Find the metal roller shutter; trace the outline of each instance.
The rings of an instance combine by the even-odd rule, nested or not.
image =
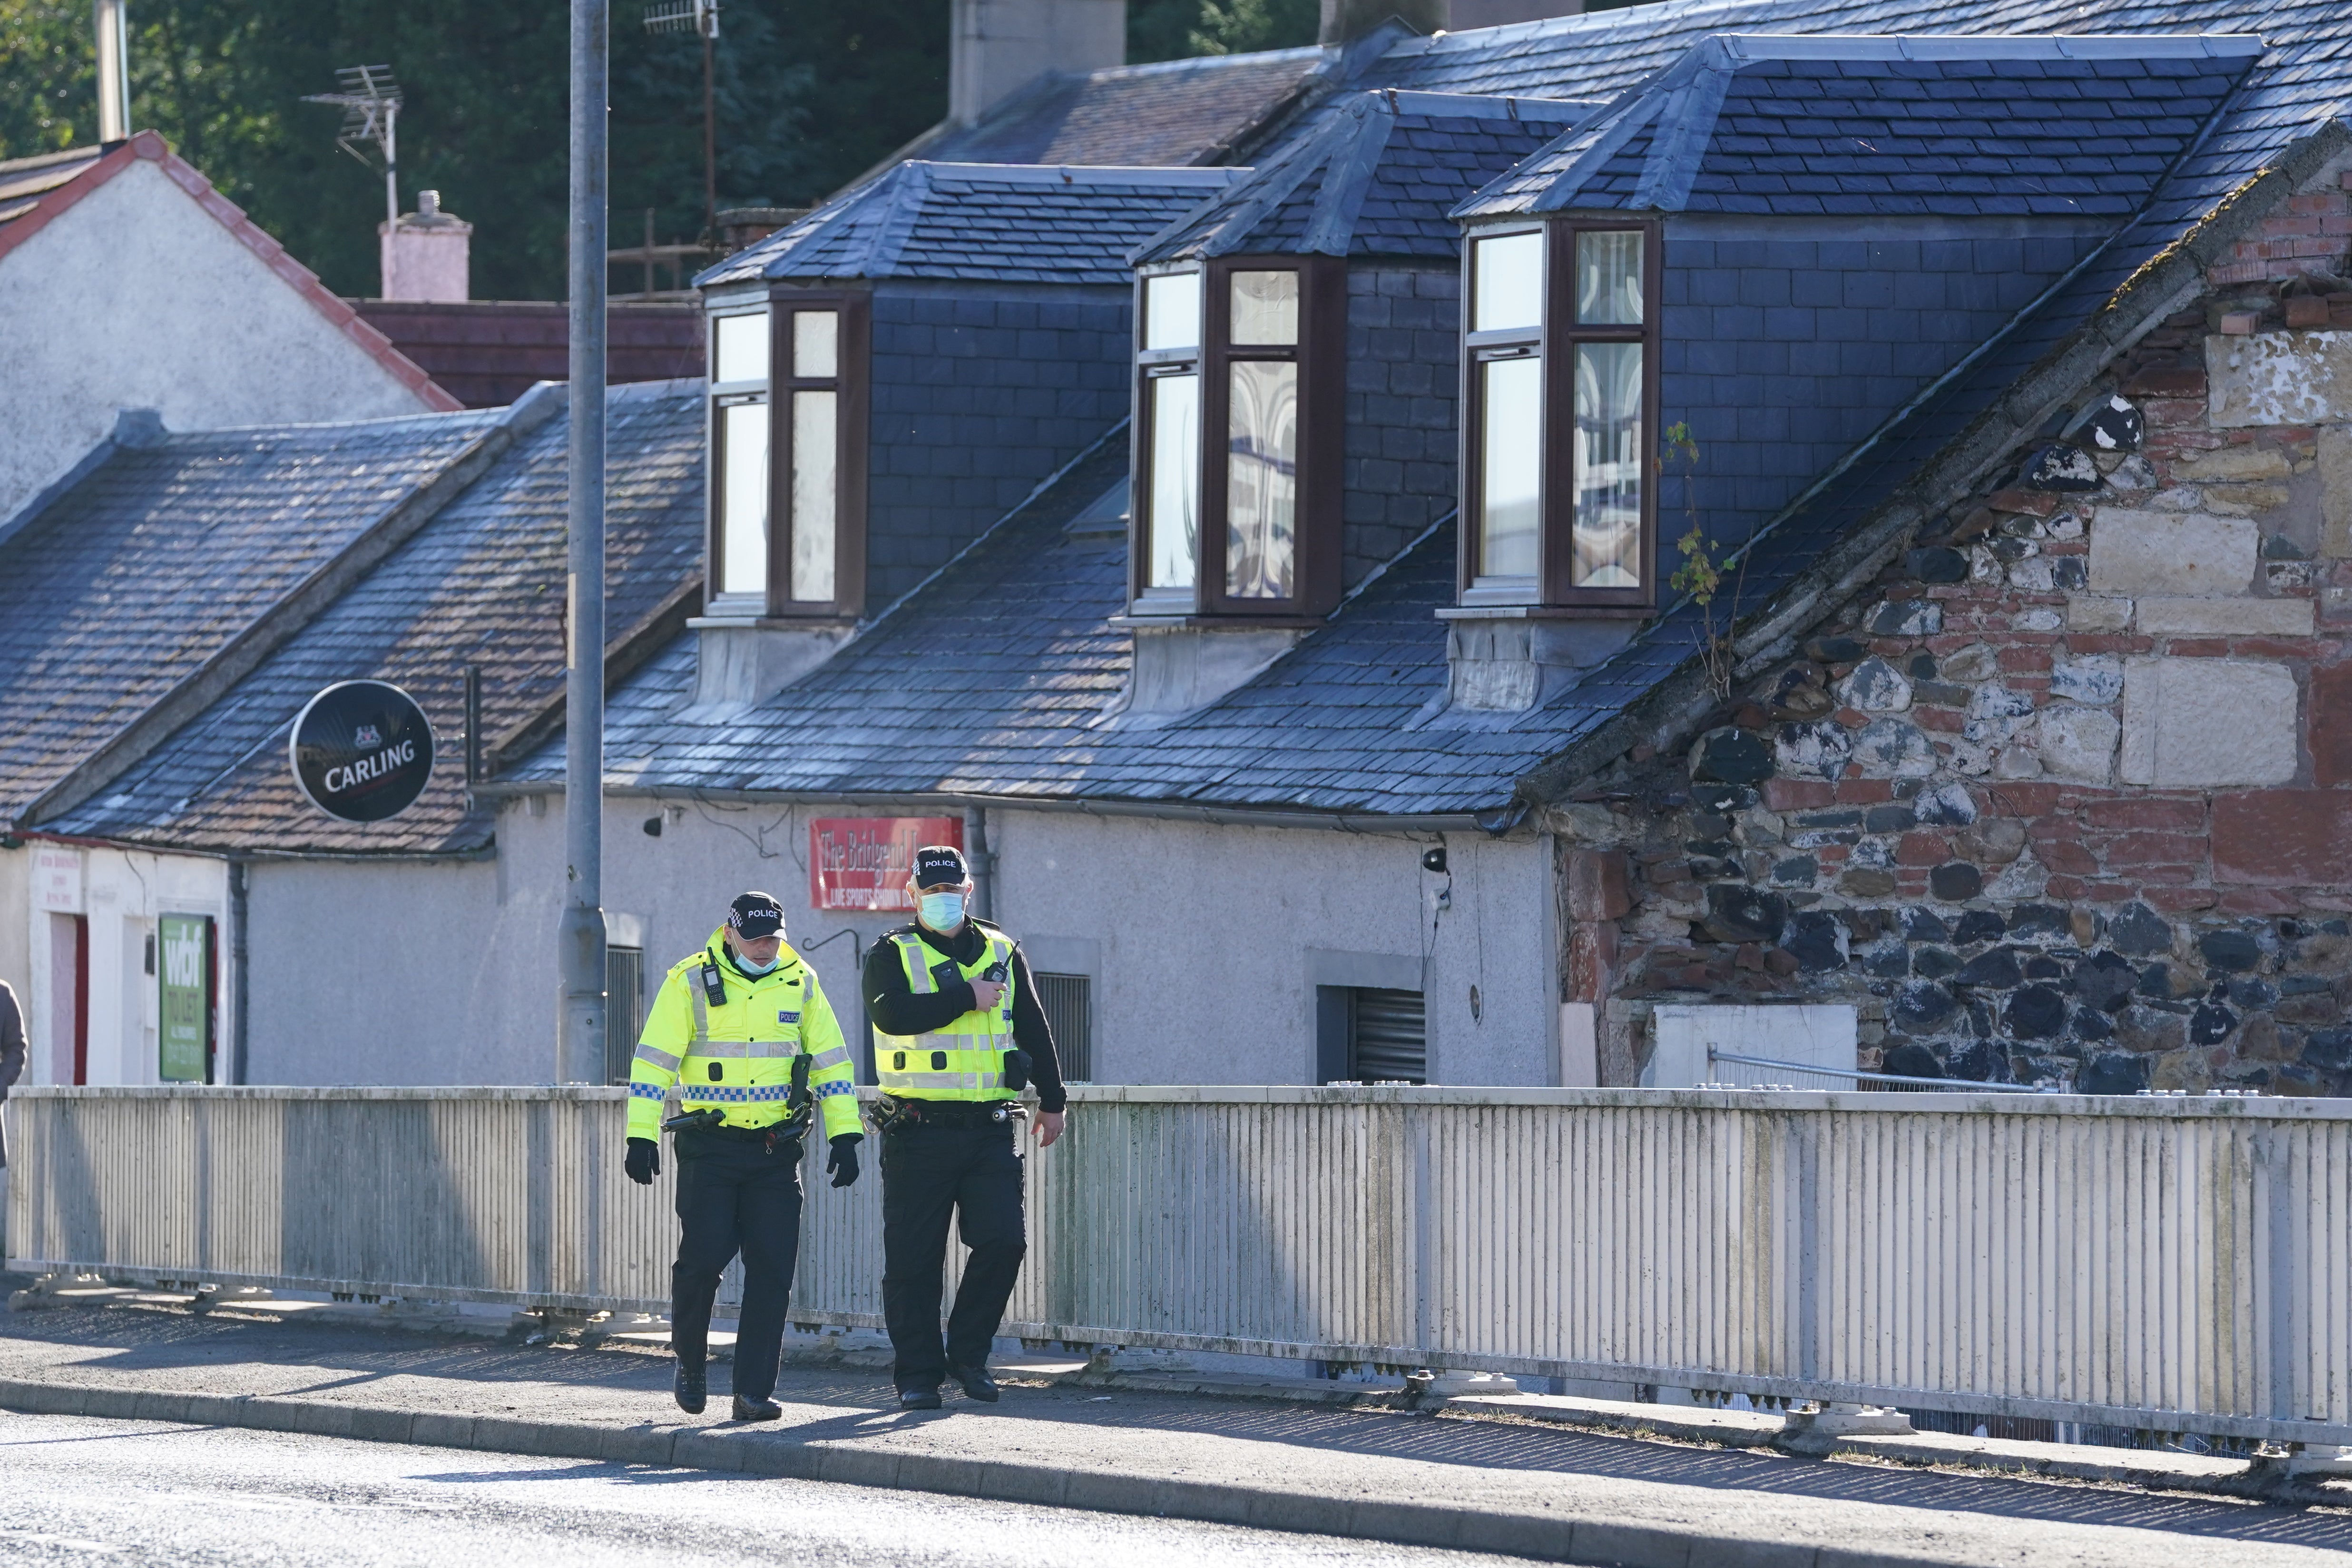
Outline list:
[[[1093,1082],[1091,1039],[1091,981],[1087,975],[1037,973],[1033,975],[1038,986],[1040,1005],[1049,1025],[1064,1081]]]
[[[1351,1077],[1362,1082],[1400,1081],[1420,1084],[1426,1081],[1426,1019],[1424,997],[1420,992],[1358,987],[1351,992],[1350,1049]]]

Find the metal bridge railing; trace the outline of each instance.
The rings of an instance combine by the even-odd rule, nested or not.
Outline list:
[[[1724,1062],[1783,1070],[1793,1081],[1783,1085],[1708,1085],[1713,1088],[1841,1089],[1850,1082],[1897,1085],[1918,1090],[1954,1092],[2031,1093],[2055,1093],[2063,1091],[2054,1088],[1938,1079],[1841,1068],[1729,1052],[1709,1045],[1707,1052],[1709,1063]]]
[[[2038,1417],[2241,1439],[2352,1443],[2352,1102],[2312,1100],[1817,1091],[1098,1087],[1076,1090],[1066,1141],[1027,1163],[1032,1247],[1005,1331],[1034,1339],[1643,1383],[1727,1394]],[[624,1090],[600,1088],[388,1089],[18,1089],[10,1099],[9,1268],[563,1308],[663,1310],[675,1231],[667,1174],[650,1191],[624,1177]],[[879,1324],[878,1190],[871,1177],[843,1194],[812,1183],[793,1317],[805,1323]]]

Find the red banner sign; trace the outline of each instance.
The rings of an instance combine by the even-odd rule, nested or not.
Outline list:
[[[808,862],[811,907],[823,910],[911,910],[914,906],[906,890],[916,847],[935,844],[962,846],[962,823],[957,816],[814,819],[811,824]]]

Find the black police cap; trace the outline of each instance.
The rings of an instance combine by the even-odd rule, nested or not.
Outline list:
[[[778,934],[782,930],[783,917],[779,902],[772,895],[759,891],[746,891],[733,901],[726,924],[744,940],[760,940]]]
[[[968,868],[961,851],[953,846],[936,845],[920,847],[914,853],[914,879],[919,889],[931,889],[957,886],[968,879]]]

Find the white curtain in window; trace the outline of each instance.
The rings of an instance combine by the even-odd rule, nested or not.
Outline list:
[[[1643,473],[1642,418],[1643,349],[1640,343],[1579,343],[1575,366],[1575,460],[1572,583],[1580,588],[1639,588],[1642,584],[1642,563],[1639,559]]]
[[[1581,324],[1638,324],[1643,320],[1643,235],[1637,231],[1584,231],[1576,236],[1577,321]]]
[[[790,595],[794,602],[829,603],[835,598],[836,436],[836,393],[827,390],[797,391],[792,395],[793,447]]]
[[[1200,447],[1200,381],[1196,372],[1148,378],[1150,460],[1148,523],[1148,588],[1187,588],[1194,585],[1197,546]]]
[[[1479,362],[1481,437],[1477,578],[1534,580],[1538,569],[1540,472],[1541,357],[1532,355]]]
[[[1234,597],[1286,599],[1295,595],[1298,366],[1293,362],[1244,362],[1229,364],[1229,449],[1227,495],[1227,593]]]
[[[769,408],[764,402],[729,404],[718,409],[723,468],[720,480],[721,594],[766,595],[768,554],[767,535],[769,488]]]

